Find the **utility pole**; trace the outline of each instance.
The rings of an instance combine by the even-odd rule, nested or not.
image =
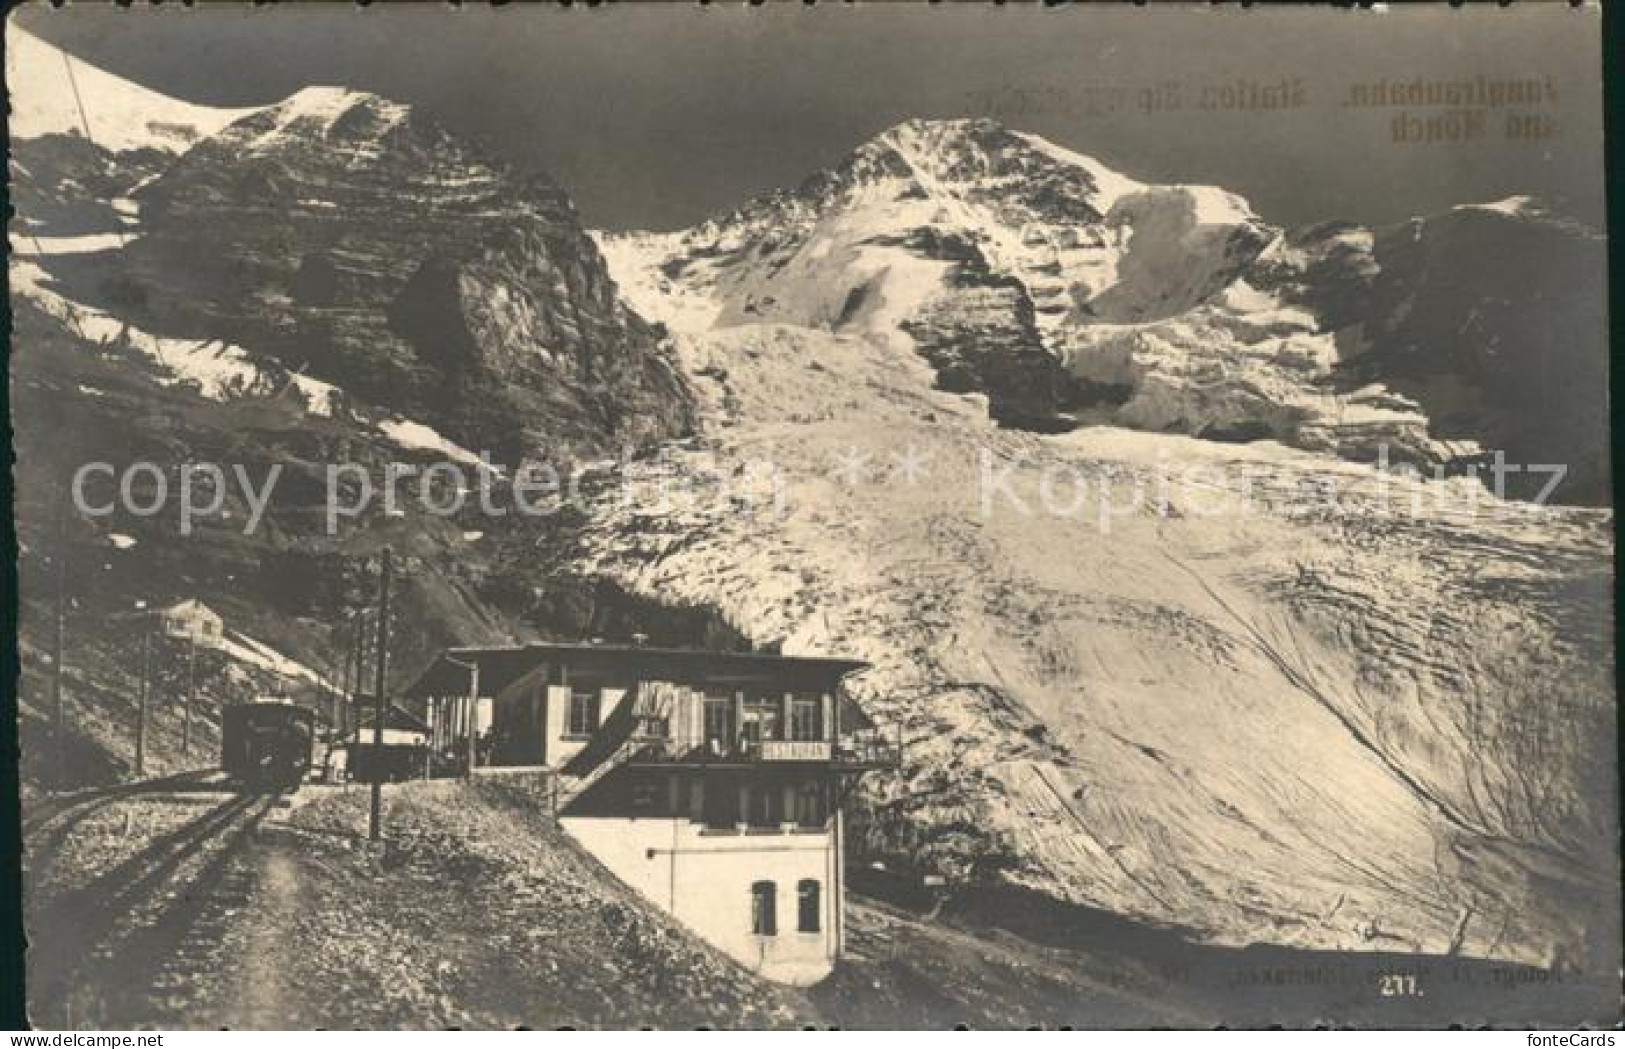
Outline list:
[[[187,684],[184,705],[182,743],[183,756],[189,758],[192,728],[195,680],[195,634],[188,633]]]
[[[372,774],[369,832],[369,840],[378,841],[381,836],[382,780],[383,775],[382,754],[386,706],[385,697],[385,684],[387,661],[387,637],[392,569],[392,556],[389,547],[384,547],[379,594],[374,700],[375,707],[374,718]]]
[[[143,777],[145,773],[145,758],[149,689],[151,636],[152,630],[150,621],[144,617],[142,621],[142,650],[141,673],[135,743],[134,771],[137,778]]]
[[[363,689],[366,651],[366,609],[357,609],[354,614],[351,626],[351,652],[352,668],[350,672],[350,685],[346,700],[345,726],[347,737],[354,718],[358,742],[361,723],[356,708]]]
[[[339,674],[340,695],[335,724],[335,741],[344,739],[348,725],[348,706],[353,687],[353,659],[354,651],[353,632],[355,625],[352,617],[346,624],[342,642],[343,648]]]
[[[339,713],[342,700],[342,676],[337,656],[329,655],[322,665],[322,690],[327,693],[329,718],[328,729],[329,750],[338,737],[339,721]]]
[[[473,778],[477,757],[477,740],[480,675],[478,661],[472,663],[469,703],[468,764],[469,779]]]
[[[56,600],[52,655],[52,688],[53,734],[57,752],[58,776],[66,781],[69,764],[67,749],[66,718],[63,690],[65,637],[67,612],[66,573],[67,558],[66,495],[59,508],[55,554],[56,584]]]

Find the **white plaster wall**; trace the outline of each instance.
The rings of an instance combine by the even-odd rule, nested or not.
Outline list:
[[[545,763],[552,768],[562,768],[587,744],[584,739],[565,739],[570,697],[570,688],[555,685],[547,687],[547,697],[545,721]]]
[[[560,824],[614,874],[719,949],[766,978],[800,986],[813,984],[831,972],[838,949],[839,896],[843,888],[835,862],[834,836],[831,831],[760,834],[702,833],[702,827],[685,819],[563,817]],[[761,879],[777,883],[777,936],[754,936],[751,926],[751,886]],[[821,929],[816,933],[797,932],[797,885],[804,878],[820,882]]]

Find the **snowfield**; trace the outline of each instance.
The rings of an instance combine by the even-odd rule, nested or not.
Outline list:
[[[8,22],[6,29],[6,79],[11,88],[10,136],[14,139],[32,139],[51,134],[77,135],[113,152],[153,148],[168,153],[185,152],[193,143],[256,111],[252,108],[221,108],[191,104],[145,88],[79,60]],[[74,91],[85,102],[82,112]]]
[[[1572,920],[1608,891],[1611,708],[1607,515],[1496,502],[1465,482],[1406,482],[1276,445],[1228,446],[1102,427],[1051,438],[994,429],[973,400],[930,390],[928,370],[877,341],[780,326],[743,326],[693,340],[686,348],[711,407],[708,449],[663,457],[677,482],[711,453],[725,462],[772,461],[789,495],[784,516],[705,505],[659,518],[612,506],[596,529],[594,567],[660,600],[713,604],[754,639],[794,653],[844,653],[875,664],[857,683],[867,710],[904,730],[907,780],[877,804],[919,825],[978,825],[1017,861],[1012,877],[1060,895],[1234,942],[1449,952],[1549,963],[1585,949]],[[842,472],[853,449],[868,455],[871,475],[854,484]],[[923,455],[930,474],[910,485],[895,456]],[[1346,494],[1333,506],[1304,499],[1304,491],[1332,482]],[[1002,483],[983,513],[984,454]]]
[[[917,221],[940,231],[963,203],[868,178],[864,153],[823,208],[782,196],[685,233],[600,237],[617,283],[639,311],[670,326],[705,406],[703,446],[663,451],[652,466],[678,491],[713,475],[713,463],[771,462],[776,476],[755,493],[660,510],[606,504],[592,533],[592,567],[653,598],[714,606],[754,640],[793,653],[844,653],[874,664],[856,683],[867,711],[905,736],[904,779],[872,786],[868,845],[957,880],[987,874],[1218,941],[1463,955],[1566,966],[1605,948],[1608,932],[1581,924],[1614,898],[1610,513],[1500,501],[1471,479],[1423,480],[1336,458],[1392,442],[1398,460],[1430,441],[1425,414],[1379,385],[1336,396],[1301,375],[1326,371],[1338,351],[1313,315],[1222,271],[1223,247],[1191,261],[1181,247],[1219,223],[1252,223],[1244,204],[1175,186],[1150,190],[1090,168],[1093,207],[1129,220],[1122,244],[1059,256],[1059,279],[1125,316],[1039,323],[1057,353],[1104,381],[1116,367],[1133,387],[1121,421],[1194,433],[1244,414],[1275,413],[1295,443],[1222,443],[1100,425],[1049,437],[991,423],[983,395],[950,393],[896,325],[912,303],[958,301],[942,269],[894,244]],[[983,224],[974,236],[989,264],[1021,278],[1021,260]],[[1283,249],[1261,236],[1249,256]],[[856,288],[870,309],[843,310]],[[905,146],[928,132],[904,125]]]
[[[339,387],[289,370],[235,345],[218,340],[177,339],[153,335],[94,308],[77,303],[56,291],[50,278],[33,262],[16,258],[11,267],[12,295],[37,307],[68,331],[105,350],[132,353],[160,370],[163,384],[188,386],[203,397],[216,401],[285,399],[291,392],[300,411],[317,418],[332,418],[338,413],[367,424],[402,450],[443,456],[447,460],[484,469],[484,461],[475,453],[452,442],[431,427],[411,419],[385,416],[351,399]]]

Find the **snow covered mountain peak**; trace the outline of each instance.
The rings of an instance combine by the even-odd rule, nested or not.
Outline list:
[[[860,149],[890,149],[902,156],[928,189],[983,181],[1009,191],[1021,190],[1014,177],[1038,177],[1052,184],[1059,178],[1082,190],[1082,200],[1099,216],[1104,216],[1121,197],[1146,189],[1145,185],[1118,173],[1091,157],[1067,150],[1033,134],[1013,131],[988,118],[915,119],[897,124]],[[1076,203],[1080,198],[1067,193],[1063,198]]]
[[[403,104],[392,102],[370,92],[335,85],[316,85],[302,88],[268,110],[276,114],[279,122],[311,121],[313,125],[329,127],[345,114],[359,107],[404,114],[408,109]]]
[[[345,117],[361,110],[394,123],[403,120],[411,113],[408,106],[385,99],[373,93],[339,86],[311,86],[302,89],[265,111],[277,131],[297,130],[307,134],[331,134]]]
[[[1523,197],[1470,206],[1381,230],[1332,221],[1289,233],[1264,223],[1243,197],[1216,186],[1140,182],[1085,154],[987,119],[912,119],[888,128],[790,190],[771,193],[685,232],[601,236],[615,279],[640,313],[690,335],[760,323],[797,325],[875,340],[930,363],[943,390],[986,394],[996,420],[1046,430],[1095,421],[1229,441],[1267,439],[1362,461],[1379,455],[1425,465],[1468,464],[1492,443],[1574,465],[1575,490],[1595,491],[1606,472],[1589,411],[1561,439],[1526,407],[1501,335],[1483,328],[1487,302],[1523,302],[1522,289],[1551,286],[1533,301],[1575,303],[1535,323],[1510,310],[1499,324],[1531,346],[1558,342],[1541,331],[1558,323],[1575,327],[1575,371],[1585,371],[1600,329],[1583,306],[1599,238]],[[1522,268],[1503,294],[1483,295],[1484,280],[1452,280],[1433,260],[1497,258],[1515,245],[1517,258],[1558,260]],[[1451,386],[1470,390],[1465,408]]]
[[[1214,187],[1150,185],[1124,176],[1094,159],[987,119],[908,120],[882,132],[789,192],[772,193],[686,232],[602,238],[619,282],[639,310],[681,332],[766,322],[792,324],[875,338],[930,360],[947,390],[987,392],[996,417],[1050,426],[1056,413],[1077,406],[1081,396],[1062,365],[1068,330],[1087,325],[1145,323],[1189,311],[1230,285],[1279,233],[1263,224],[1242,199]]]

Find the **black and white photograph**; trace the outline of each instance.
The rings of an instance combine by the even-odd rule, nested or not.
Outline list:
[[[1613,1029],[1621,1022],[1621,900],[1602,12],[1596,4],[1296,6],[720,3],[493,6],[414,4],[21,5],[6,21],[14,736],[20,926],[21,1027],[60,1032],[719,1030]]]

